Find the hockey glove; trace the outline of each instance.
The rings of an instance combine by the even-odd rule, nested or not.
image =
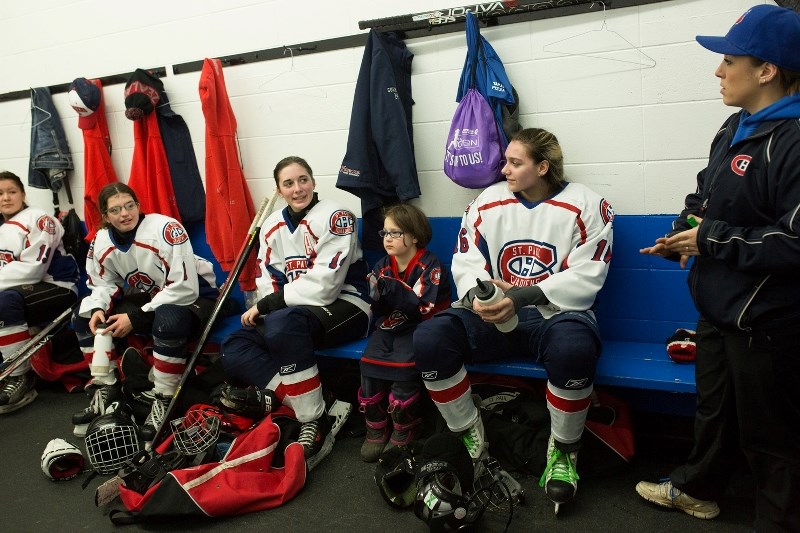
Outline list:
[[[240,388],[229,385],[225,385],[221,390],[220,399],[220,406],[226,411],[239,415],[255,419],[260,419],[279,407],[279,403],[274,392],[268,389],[261,390],[254,387]]]
[[[678,328],[675,333],[666,340],[666,347],[668,355],[674,362],[678,363],[695,362],[696,356],[695,331],[681,328]]]
[[[48,443],[41,457],[41,467],[43,471],[51,480],[56,481],[72,479],[83,471],[85,462],[81,451],[74,445],[60,438],[55,438]]]

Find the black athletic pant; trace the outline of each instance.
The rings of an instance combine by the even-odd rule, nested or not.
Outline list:
[[[736,454],[740,448],[747,458],[757,484],[755,531],[800,531],[800,402],[796,390],[800,377],[800,337],[793,331],[783,331],[776,334],[750,336],[742,332],[721,332],[701,318],[697,327],[697,359],[696,363],[697,409],[695,424],[695,443],[687,463],[672,472],[670,478],[675,486],[693,497],[704,500],[714,500],[723,495]]]

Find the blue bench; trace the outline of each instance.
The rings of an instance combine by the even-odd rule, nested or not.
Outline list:
[[[672,216],[634,216],[617,215],[614,224],[614,244],[610,272],[604,287],[600,292],[596,311],[603,341],[603,349],[597,368],[596,383],[600,385],[693,395],[695,391],[694,364],[675,364],[667,357],[664,341],[678,328],[695,329],[697,314],[686,287],[686,271],[680,269],[677,264],[655,257],[640,255],[638,250],[669,230]],[[459,217],[430,218],[435,235],[428,248],[449,266],[460,222]],[[547,376],[542,366],[526,359],[514,358],[496,362],[469,365],[467,370],[542,379]],[[341,346],[320,351],[318,356],[359,360],[367,341],[362,339]],[[202,225],[190,225],[188,229],[197,254],[212,259]],[[220,320],[213,330],[211,342],[221,342],[226,335],[240,327],[238,315]],[[237,287],[231,295],[241,302],[243,298]],[[227,278],[214,262],[219,280]]]

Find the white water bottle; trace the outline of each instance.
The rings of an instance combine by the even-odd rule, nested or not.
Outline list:
[[[479,300],[482,305],[492,305],[500,302],[504,297],[504,292],[498,287],[491,283],[486,283],[477,278],[477,287],[475,293],[475,298]],[[516,328],[518,324],[518,317],[515,313],[511,318],[504,322],[495,324],[498,330],[504,333],[510,332]]]
[[[113,348],[113,339],[110,333],[107,335],[104,334],[106,324],[100,323],[96,327],[93,347],[94,351],[90,367],[90,372],[93,377],[104,377],[108,375],[110,370],[110,364],[109,355]]]

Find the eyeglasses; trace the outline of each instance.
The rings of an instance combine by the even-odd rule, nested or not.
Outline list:
[[[128,212],[132,211],[139,206],[138,202],[132,201],[120,206],[115,206],[107,209],[106,212],[107,213],[115,216],[120,214],[123,209]]]
[[[399,238],[403,236],[404,235],[404,231],[394,231],[380,230],[379,232],[378,230],[378,235],[382,238],[386,238],[387,236],[393,239]]]

